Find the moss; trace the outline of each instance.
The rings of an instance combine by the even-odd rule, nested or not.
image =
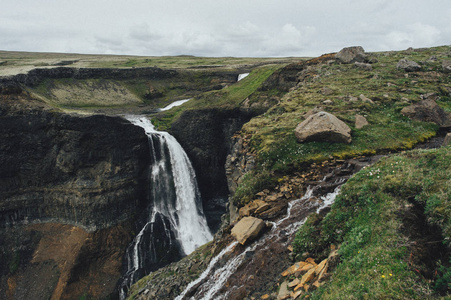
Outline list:
[[[437,226],[441,232],[434,236],[434,244],[439,235],[450,250],[449,240],[451,236],[451,147],[434,150],[411,151],[404,154],[387,157],[376,164],[359,172],[344,185],[329,214],[323,219],[319,220],[314,217],[309,218],[297,233],[293,247],[298,254],[304,251],[317,252],[331,244],[340,244],[341,262],[334,272],[332,281],[312,294],[312,299],[341,299],[344,294],[349,300],[368,297],[387,298],[425,298],[433,295],[432,287],[436,283],[428,284],[432,278],[422,278],[416,270],[417,266],[411,268],[412,245],[424,247],[433,247],[430,243],[421,239],[413,241],[408,240],[419,233],[409,231],[409,227],[416,222],[420,222],[422,214],[427,225],[418,225],[424,230]],[[450,293],[441,283],[446,282],[449,271],[441,265],[440,270],[421,269],[422,274],[439,272],[443,275],[438,283],[442,293]],[[420,210],[418,216],[409,222],[415,222],[405,226],[406,218],[412,218],[412,207]],[[430,259],[437,259],[441,253]]]

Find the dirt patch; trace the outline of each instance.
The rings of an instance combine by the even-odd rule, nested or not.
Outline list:
[[[401,214],[403,225],[400,231],[407,237],[409,250],[408,264],[413,270],[427,280],[431,281],[436,279],[437,271],[437,261],[448,262],[449,260],[449,250],[442,244],[443,238],[440,228],[436,226],[432,226],[428,223],[425,215],[424,214],[424,207],[420,204],[411,199],[409,204]]]

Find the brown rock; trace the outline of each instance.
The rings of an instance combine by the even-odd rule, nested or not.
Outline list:
[[[324,260],[319,263],[321,264],[318,264],[315,268],[315,275],[319,275],[323,270],[326,266],[328,261],[328,259],[324,259]]]
[[[241,244],[244,245],[247,241],[252,240],[258,237],[261,232],[265,227],[265,223],[260,219],[253,217],[244,217],[232,228],[231,233],[234,238]]]
[[[263,200],[257,199],[239,209],[239,216],[242,217],[246,216],[250,216],[254,214],[257,214],[269,209],[271,206]]]
[[[306,265],[311,265],[305,262],[298,262],[296,263],[285,270],[281,275],[284,276],[288,276],[293,274],[298,271],[303,267]]]
[[[358,129],[360,129],[364,127],[365,126],[369,125],[369,124],[366,118],[358,114],[356,114],[355,119],[355,127]]]
[[[316,264],[313,258],[310,257],[306,259],[306,262],[311,264],[315,266],[316,266]]]
[[[298,291],[291,293],[291,298],[293,299],[297,299],[303,292],[302,290],[298,290]]]
[[[352,139],[351,138],[351,129],[342,121],[333,115],[329,113],[325,112],[319,112],[309,117],[304,121],[297,126],[295,130],[295,134],[298,141],[299,142],[320,141],[327,142],[350,143]]]
[[[297,286],[300,282],[301,281],[297,278],[296,278],[288,284],[288,287],[292,288],[293,287]]]
[[[269,299],[270,297],[270,295],[268,294],[266,294],[264,295],[260,298],[264,300],[265,299]]]
[[[305,284],[314,278],[315,274],[315,269],[313,268],[311,268],[308,272],[303,275],[301,279],[299,284],[294,288],[294,291],[296,291],[301,288],[303,288]]]

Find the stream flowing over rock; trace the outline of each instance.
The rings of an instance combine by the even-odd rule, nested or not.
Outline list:
[[[310,213],[326,214],[339,190],[339,186],[345,182],[353,173],[376,160],[368,159],[341,161],[320,171],[321,167],[307,176],[296,179],[286,179],[295,187],[302,181],[300,195],[297,199],[285,199],[286,206],[281,215],[268,215],[263,220],[268,226],[258,238],[243,245],[230,236],[235,224],[226,225],[216,235],[210,250],[214,255],[207,259],[198,260],[197,255],[183,259],[157,271],[139,285],[132,288],[133,299],[243,299],[251,296],[259,299],[275,286],[281,273],[291,265],[289,249],[296,231]],[[284,190],[283,186],[277,190]],[[267,198],[272,197],[267,193]]]

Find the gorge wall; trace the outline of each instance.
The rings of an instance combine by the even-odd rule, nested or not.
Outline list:
[[[32,98],[18,86],[2,86],[0,96],[0,189],[0,293],[10,299],[72,299],[88,295],[93,297],[104,298],[113,292],[117,281],[121,275],[123,255],[135,229],[134,224],[139,216],[138,211],[146,205],[147,195],[146,186],[149,152],[147,137],[141,129],[120,118],[97,115],[83,117],[61,113]]]
[[[129,70],[56,68],[34,70],[26,74],[0,79],[0,174],[0,292],[8,299],[76,299],[82,297],[107,298],[117,298],[117,282],[124,272],[123,261],[126,249],[145,220],[144,213],[148,204],[148,169],[150,161],[148,140],[143,130],[120,117],[101,115],[70,115],[49,106],[30,93],[28,88],[38,85],[44,80],[66,78],[78,80],[92,78],[126,80],[130,79],[161,80],[178,76],[183,79],[189,75],[153,68]],[[226,199],[222,202],[215,199],[227,196],[224,162],[230,148],[230,138],[252,115],[243,111],[214,109],[185,113],[173,127],[174,135],[188,151],[194,163],[211,226],[218,228]],[[234,82],[236,74],[228,72],[215,77],[204,86],[204,90],[219,88],[221,82]]]

